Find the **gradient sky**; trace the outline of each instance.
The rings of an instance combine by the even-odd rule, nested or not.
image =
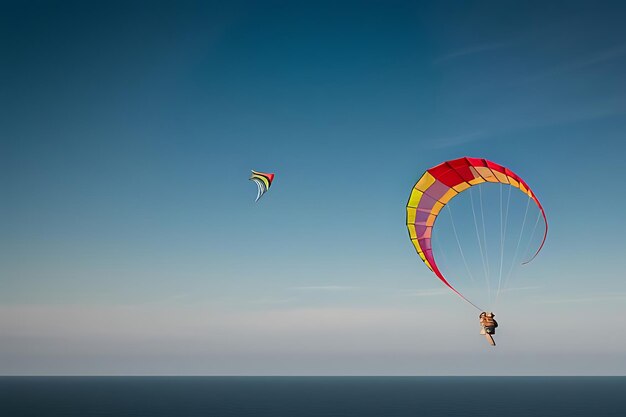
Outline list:
[[[156,374],[387,375],[626,374],[626,226],[622,175],[626,146],[626,6],[621,2],[382,2],[350,1],[314,2],[135,2],[3,1],[0,29],[0,374]],[[426,168],[464,155],[488,158],[511,168],[528,182],[544,204],[551,226],[544,252],[517,275],[518,283],[499,306],[498,348],[490,350],[478,333],[476,311],[446,290],[415,254],[405,227],[405,204],[412,186]],[[250,169],[277,173],[273,188],[255,205],[256,187],[247,180]]]

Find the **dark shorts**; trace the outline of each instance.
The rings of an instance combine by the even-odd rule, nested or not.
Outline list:
[[[485,327],[485,331],[486,333],[492,335],[490,334],[495,334],[495,327],[491,326],[489,327]]]

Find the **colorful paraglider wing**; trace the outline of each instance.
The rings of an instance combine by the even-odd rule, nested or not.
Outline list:
[[[485,159],[463,157],[455,160],[448,161],[427,170],[415,185],[410,195],[407,205],[407,226],[411,240],[420,257],[431,271],[446,285],[465,299],[444,277],[438,268],[434,258],[431,245],[432,229],[439,212],[453,197],[474,185],[486,182],[501,183],[508,184],[519,189],[526,194],[536,203],[543,217],[546,226],[543,238],[538,250],[528,262],[536,256],[544,245],[547,235],[547,220],[544,210],[539,201],[525,182],[509,169]]]
[[[251,170],[252,173],[249,179],[255,182],[258,188],[258,193],[255,202],[259,200],[260,197],[268,191],[271,185],[275,175],[274,173],[264,173]]]

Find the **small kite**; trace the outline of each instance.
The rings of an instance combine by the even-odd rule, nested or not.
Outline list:
[[[249,179],[255,182],[258,188],[258,193],[255,202],[259,200],[262,195],[268,191],[271,185],[274,178],[275,173],[264,173],[251,170],[252,173]]]

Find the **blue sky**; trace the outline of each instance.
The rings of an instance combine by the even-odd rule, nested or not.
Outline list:
[[[0,335],[0,374],[624,374],[626,370],[626,284],[623,280],[626,222],[621,214],[625,199],[621,189],[626,126],[626,36],[620,2],[465,2],[95,2],[34,2],[5,4],[0,19],[0,191]],[[477,333],[476,312],[449,293],[420,262],[406,234],[404,207],[411,188],[426,168],[463,155],[488,158],[512,169],[529,183],[544,205],[551,225],[547,243],[537,260],[520,271],[497,311],[501,321],[497,352],[489,351]],[[273,188],[255,205],[256,187],[247,180],[250,169],[277,173]],[[489,370],[482,367],[485,358],[494,360]]]

